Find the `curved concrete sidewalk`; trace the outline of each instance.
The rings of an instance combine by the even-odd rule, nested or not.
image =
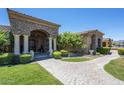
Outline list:
[[[107,64],[110,60],[118,58],[120,56],[117,53],[117,51],[111,51],[113,52],[112,55],[108,55],[101,57],[98,58],[94,60],[92,60],[88,62],[81,62],[83,63],[79,62],[75,63],[71,62],[63,62],[59,60],[51,59],[40,61],[38,61],[38,63],[49,71],[54,76],[60,80],[63,84],[70,85],[70,84],[73,85],[77,85],[75,84],[80,85],[78,84],[87,85],[115,85],[124,84],[124,82],[117,79],[110,75],[106,72],[105,72],[103,68],[105,64]]]

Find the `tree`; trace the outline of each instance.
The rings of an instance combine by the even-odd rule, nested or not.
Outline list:
[[[83,40],[82,39],[79,34],[68,32],[63,32],[65,33],[61,33],[58,37],[57,39],[58,43],[57,46],[58,44],[58,48],[59,50],[64,49],[70,51],[76,50],[77,49],[85,47],[84,46]]]
[[[0,53],[5,51],[7,45],[8,46],[10,44],[9,35],[9,33],[4,31],[0,31]]]

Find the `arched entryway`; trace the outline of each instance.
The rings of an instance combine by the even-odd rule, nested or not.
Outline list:
[[[32,31],[31,32],[29,38],[29,50],[32,50],[37,53],[47,53],[49,50],[49,38],[48,40],[49,34],[48,33],[42,30],[34,30]]]
[[[48,34],[48,33],[41,30],[34,30],[29,33],[31,34],[27,34],[17,35],[15,33],[14,38],[14,51],[16,55],[19,55],[21,53],[28,53],[32,50],[36,53],[46,53],[50,55],[50,56],[52,55],[52,51],[55,50],[56,50],[56,37],[54,37]]]
[[[101,39],[99,37],[98,40],[98,47],[102,47],[101,43],[102,43]]]
[[[96,35],[93,34],[91,37],[91,48],[89,49],[94,50],[96,49]]]

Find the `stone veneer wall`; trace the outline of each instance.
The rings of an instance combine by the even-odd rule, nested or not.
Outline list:
[[[87,47],[87,48],[82,49],[85,51],[83,52],[87,54],[91,47],[92,40],[92,36],[95,35],[95,41],[94,41],[96,49],[98,46],[98,39],[101,39],[101,44],[102,46],[103,34],[100,34],[100,33],[96,31],[97,32],[93,31],[95,32],[90,32],[85,34],[81,34],[82,39]]]
[[[22,20],[11,18],[10,20],[12,32],[14,34],[20,34],[18,35],[22,34],[26,35],[30,35],[30,32],[34,30],[44,30],[44,32],[48,34],[48,35],[52,37],[56,37],[58,34],[58,29],[54,29],[44,25],[38,24],[31,22],[25,21],[27,20]]]

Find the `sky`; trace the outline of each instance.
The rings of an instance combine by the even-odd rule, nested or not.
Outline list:
[[[13,8],[13,10],[29,15],[42,19],[62,25],[61,26],[59,30],[60,34],[62,32],[81,32],[94,29],[97,29],[102,32],[105,33],[104,37],[107,38],[111,38],[114,40],[124,40],[124,9],[117,8],[119,9],[114,8],[110,9],[104,8],[100,9],[102,8]],[[0,25],[10,25],[8,18],[8,16],[7,12],[5,8],[0,8]]]

